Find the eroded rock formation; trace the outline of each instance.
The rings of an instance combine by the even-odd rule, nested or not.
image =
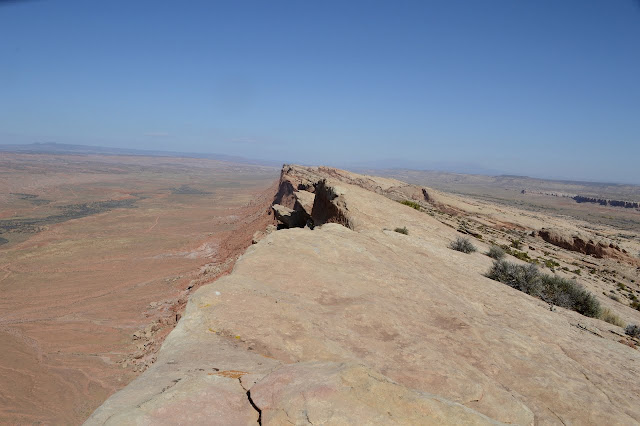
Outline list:
[[[607,241],[595,241],[591,238],[576,234],[572,235],[555,229],[542,228],[534,234],[551,244],[569,250],[600,258],[608,257],[611,258],[623,259],[631,264],[636,261],[630,258],[626,252],[617,245]]]

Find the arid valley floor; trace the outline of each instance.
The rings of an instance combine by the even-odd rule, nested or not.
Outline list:
[[[576,184],[518,178],[494,178],[406,171],[370,171],[387,177],[366,176],[326,167],[284,166],[281,172],[273,168],[187,158],[18,154],[0,154],[0,239],[0,292],[0,422],[60,424],[257,424],[628,424],[640,423],[640,340],[624,333],[626,324],[640,324],[640,209],[576,202],[565,194],[637,202],[638,187]],[[494,261],[485,254],[493,246],[502,247],[509,262],[575,281],[598,301],[602,312],[591,318],[486,277]],[[467,238],[478,250],[467,255],[449,248],[457,237]]]
[[[13,154],[2,152],[0,158],[0,256],[0,424],[80,424],[110,395],[133,379],[153,358],[157,344],[173,327],[190,291],[228,270],[237,256],[250,244],[253,229],[264,228],[268,219],[265,214],[272,198],[277,169],[200,159],[81,155]]]

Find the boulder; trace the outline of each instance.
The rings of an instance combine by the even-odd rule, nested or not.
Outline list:
[[[294,210],[303,211],[310,217],[311,217],[313,206],[315,199],[315,194],[304,190],[296,191],[295,190],[294,194],[296,201],[294,205]]]
[[[279,204],[274,204],[272,207],[276,219],[286,226],[288,228],[300,227],[304,227],[306,223],[307,218],[303,211],[294,210],[290,208],[283,206]]]

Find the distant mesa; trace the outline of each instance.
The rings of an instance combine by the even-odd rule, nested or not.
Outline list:
[[[598,198],[588,197],[577,195],[572,198],[578,203],[594,203],[599,204],[605,206],[609,205],[614,207],[633,208],[640,208],[640,203],[636,202],[625,201],[619,200],[611,200]]]
[[[525,189],[520,190],[520,194],[533,194],[560,197],[570,198],[579,203],[589,203],[598,204],[602,206],[620,207],[629,209],[633,208],[638,209],[640,208],[640,203],[638,202],[621,200],[616,200],[578,195],[564,193],[560,192],[544,191],[540,191]]]

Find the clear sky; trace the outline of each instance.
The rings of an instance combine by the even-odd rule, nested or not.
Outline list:
[[[640,2],[632,0],[306,1],[92,1],[44,0],[0,2],[0,144],[51,142],[225,154],[285,162],[347,166],[399,166],[473,171],[490,170],[511,174],[640,183]]]

